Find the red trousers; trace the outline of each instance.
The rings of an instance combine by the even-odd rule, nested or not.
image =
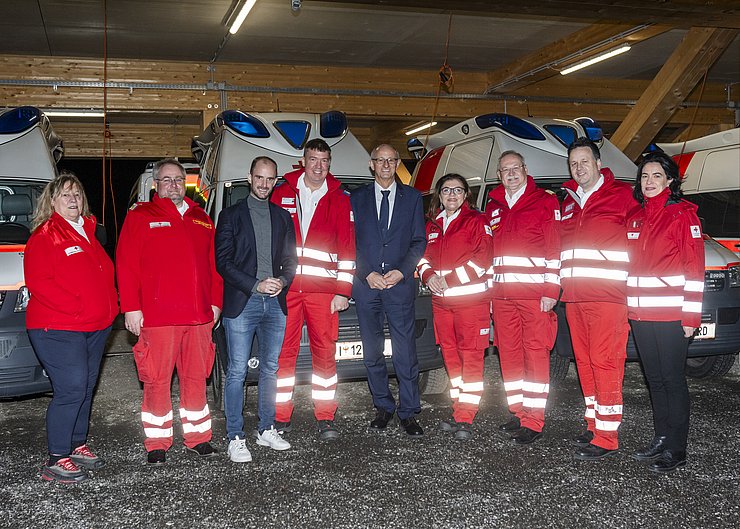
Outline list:
[[[176,367],[180,389],[180,414],[183,430],[184,444],[190,448],[200,443],[210,441],[212,436],[210,412],[206,399],[206,380],[214,363],[215,349],[211,335],[213,323],[200,325],[186,326],[143,327],[133,350],[139,377],[144,387],[141,418],[143,423],[145,438],[144,444],[147,451],[171,448],[173,441],[173,414],[171,396],[171,383],[173,372]]]
[[[626,305],[606,302],[578,302],[566,304],[566,311],[580,382],[586,405],[585,417],[589,430],[594,433],[592,444],[607,449],[618,449],[618,429],[621,423],[623,406],[622,395],[622,386],[629,328]]]
[[[287,314],[285,335],[278,363],[276,405],[276,422],[289,422],[294,408],[292,400],[295,383],[295,372],[303,324],[306,323],[312,356],[312,397],[314,404],[314,413],[317,420],[333,420],[337,407],[335,396],[337,382],[335,354],[338,331],[338,313],[330,314],[330,307],[334,294],[289,292],[287,296]]]
[[[519,418],[521,426],[541,433],[544,426],[546,404],[549,391],[550,352],[554,344],[557,331],[557,317],[552,311],[544,312],[540,311],[540,300],[515,300],[493,299],[493,314],[494,330],[508,406],[511,413]]]
[[[433,309],[435,336],[440,347],[451,384],[450,396],[452,400],[453,416],[456,422],[472,423],[478,410],[483,391],[484,353],[489,344],[490,316],[489,318],[490,303],[479,301],[464,305],[447,305],[433,298]]]

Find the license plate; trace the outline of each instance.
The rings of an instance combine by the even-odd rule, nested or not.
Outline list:
[[[715,331],[716,323],[702,323],[697,329],[694,334],[694,340],[715,339]]]
[[[335,360],[361,359],[363,356],[363,349],[361,341],[351,341],[349,342],[337,342],[336,347]],[[392,353],[391,343],[390,339],[385,339],[383,355],[387,357],[390,357]]]

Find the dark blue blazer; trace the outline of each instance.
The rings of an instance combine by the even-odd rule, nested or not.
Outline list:
[[[225,209],[220,213],[215,236],[215,250],[216,268],[224,279],[224,300],[222,313],[224,317],[235,318],[242,312],[257,281],[256,275],[257,269],[256,237],[261,234],[255,234],[247,199],[243,199],[235,205]],[[288,283],[277,297],[283,312],[287,315],[286,295],[296,272],[297,262],[295,231],[290,215],[282,208],[269,202],[272,235],[271,240],[273,277],[282,278]]]
[[[390,224],[385,240],[383,240],[378,221],[378,214],[375,198],[374,183],[362,187],[352,192],[350,199],[354,215],[356,239],[356,264],[355,279],[353,283],[353,297],[358,301],[376,296],[379,291],[370,289],[365,278],[373,271],[381,274],[397,268],[405,278],[394,287],[384,292],[384,298],[394,302],[412,302],[416,294],[416,284],[414,278],[414,272],[418,263],[423,256],[426,245],[426,238],[422,199],[421,194],[416,190],[397,181],[395,199]]]

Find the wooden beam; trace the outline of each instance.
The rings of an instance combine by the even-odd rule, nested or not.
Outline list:
[[[687,34],[614,134],[611,139],[613,143],[632,159],[636,159],[664,125],[676,112],[678,106],[695,87],[705,73],[735,38],[738,30],[730,29],[692,28]]]
[[[630,30],[635,26],[628,24],[594,24],[530,53],[498,69],[487,74],[487,93],[508,93],[523,87],[557,75],[561,69],[624,44],[632,44],[646,40],[670,30],[672,26],[660,25],[653,25],[620,38],[618,36]],[[562,58],[573,56],[570,60],[563,61]]]

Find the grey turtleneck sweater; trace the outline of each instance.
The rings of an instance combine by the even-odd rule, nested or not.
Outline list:
[[[247,200],[255,235],[257,260],[257,271],[256,275],[258,282],[273,276],[273,271],[271,251],[271,221],[268,200],[260,200],[250,193]],[[252,292],[257,292],[257,284],[256,282]]]

